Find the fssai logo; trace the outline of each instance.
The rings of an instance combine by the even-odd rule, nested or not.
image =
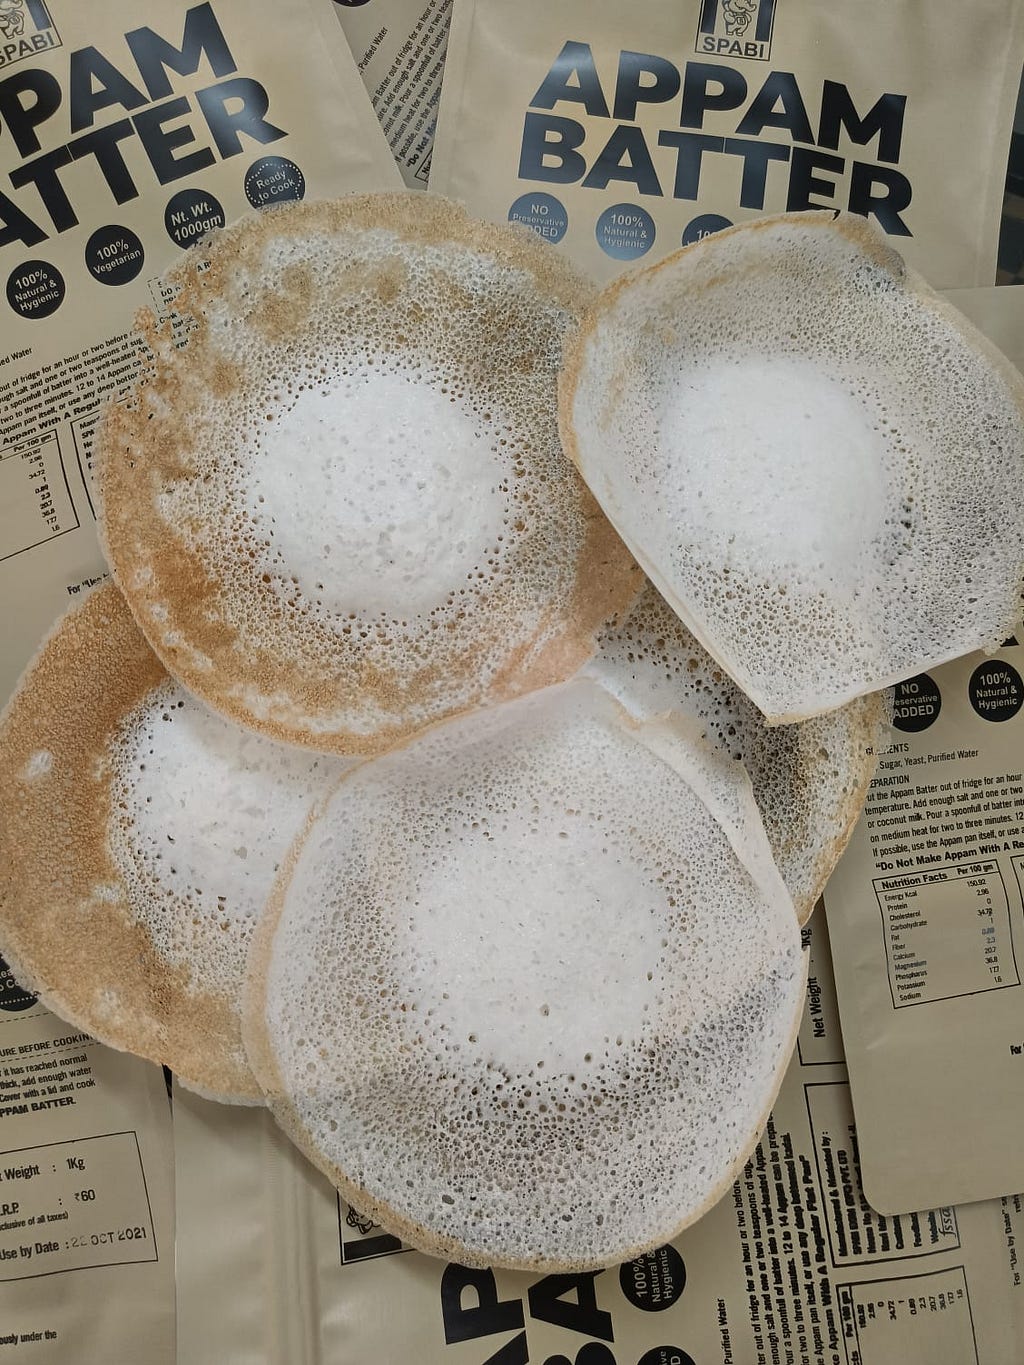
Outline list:
[[[60,36],[43,0],[0,0],[0,68],[10,66],[26,58],[62,45]]]
[[[698,53],[709,53],[762,61],[769,61],[776,0],[702,0],[695,49]]]

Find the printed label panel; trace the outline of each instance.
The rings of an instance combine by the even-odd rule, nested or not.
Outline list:
[[[867,1202],[861,1188],[860,1162],[849,1087],[845,1082],[810,1083],[804,1087],[833,1265],[837,1267],[924,1256],[959,1248],[960,1241],[954,1209],[948,1207],[896,1216],[879,1215]]]
[[[79,522],[69,489],[57,432],[50,430],[29,439],[0,449],[0,559],[9,558],[79,527]]]
[[[991,859],[976,863],[952,864],[872,880],[881,913],[891,996],[896,1009],[1020,985],[1012,936],[1007,891],[998,862]]]
[[[837,1287],[848,1365],[889,1365],[894,1360],[937,1362],[955,1361],[959,1365],[978,1365],[978,1352],[964,1267],[959,1266],[929,1274],[882,1281],[842,1284]]]
[[[156,1261],[158,1257],[149,1198],[136,1133],[123,1132],[14,1150],[0,1154],[0,1281],[14,1280],[106,1265]],[[51,1085],[56,1092],[61,1086],[55,1077]]]

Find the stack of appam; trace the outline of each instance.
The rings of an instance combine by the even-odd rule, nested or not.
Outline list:
[[[554,250],[522,230],[484,225],[436,196],[382,195],[279,208],[211,236],[173,271],[174,325],[140,319],[152,358],[130,400],[107,411],[101,429],[101,533],[114,578],[54,628],[0,720],[0,767],[8,800],[0,835],[0,948],[20,979],[63,1016],[102,1040],[171,1066],[188,1085],[224,1101],[267,1103],[285,1130],[357,1207],[416,1247],[468,1263],[575,1270],[609,1265],[667,1241],[721,1196],[756,1141],[793,1047],[805,987],[800,932],[861,807],[886,714],[880,688],[954,654],[998,643],[1018,624],[1024,517],[1024,385],[862,225],[800,214],[719,235],[597,294]]]

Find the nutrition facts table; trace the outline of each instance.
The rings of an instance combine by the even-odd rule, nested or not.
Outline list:
[[[57,433],[51,430],[0,449],[0,559],[12,556],[77,528],[79,521],[71,497]]]
[[[964,1365],[977,1365],[978,1349],[964,1266],[955,1266],[923,1275],[838,1285],[838,1296],[848,1361],[864,1365],[879,1365],[892,1360],[955,1360]]]
[[[990,859],[967,864],[951,865],[873,879],[873,885],[881,913],[892,1002],[895,1009],[1020,985],[1014,948],[1007,891],[998,861]],[[1024,859],[1013,860],[1019,882],[1024,873]]]

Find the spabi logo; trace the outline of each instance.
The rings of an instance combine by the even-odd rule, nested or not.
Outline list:
[[[50,49],[62,46],[61,38],[43,0],[0,0],[0,69],[11,66],[24,59]]]
[[[770,58],[772,33],[776,4],[776,0],[701,0],[700,13],[695,48],[698,53],[709,53],[753,60],[766,61]]]

